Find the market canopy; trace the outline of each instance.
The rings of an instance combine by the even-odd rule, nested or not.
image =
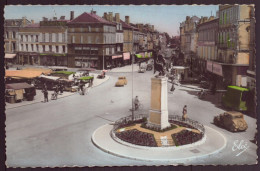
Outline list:
[[[17,90],[22,89],[35,87],[27,83],[13,83],[11,84],[6,84],[6,89],[10,89]]]
[[[47,68],[25,68],[21,70],[34,71],[39,71],[45,74],[49,74],[52,73],[52,70]]]
[[[5,54],[5,58],[8,59],[12,59],[17,55],[15,54]]]
[[[42,78],[54,80],[59,80],[60,78],[61,77],[51,76],[40,75],[39,78]]]
[[[5,75],[5,77],[20,78],[26,78],[30,79],[31,78],[35,78],[39,76],[43,73],[42,71],[38,71],[26,70],[6,70]]]

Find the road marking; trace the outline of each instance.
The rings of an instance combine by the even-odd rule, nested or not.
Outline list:
[[[115,122],[115,121],[107,119],[98,115],[94,115],[96,116],[103,119],[108,121]]]

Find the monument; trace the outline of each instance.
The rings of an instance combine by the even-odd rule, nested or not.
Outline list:
[[[154,55],[154,74],[157,70],[160,74],[156,76],[151,78],[151,105],[149,113],[149,119],[148,117],[147,127],[151,127],[159,129],[164,129],[171,126],[168,120],[168,100],[167,91],[168,93],[167,82],[168,78],[165,75],[165,61],[162,55],[157,55],[156,51],[153,55]]]

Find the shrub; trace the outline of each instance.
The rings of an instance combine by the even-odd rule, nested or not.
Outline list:
[[[193,143],[199,141],[201,138],[202,140],[202,133],[197,133],[190,131],[186,130],[182,130],[182,131],[171,135],[174,142],[175,142],[176,146],[179,145],[184,145]]]

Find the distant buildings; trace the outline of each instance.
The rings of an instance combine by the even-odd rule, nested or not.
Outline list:
[[[103,17],[98,16],[94,10],[89,13],[85,12],[74,19],[74,13],[72,10],[70,14],[70,19],[66,19],[63,15],[58,20],[56,16],[52,19],[43,18],[39,23],[29,22],[26,18],[14,20],[5,20],[5,45],[6,61],[11,63],[33,65],[59,66],[78,67],[92,67],[98,69],[103,69],[125,65],[131,63],[131,54],[139,54],[144,57],[151,57],[150,51],[152,51],[154,47],[159,45],[159,32],[155,30],[153,25],[145,24],[136,24],[130,23],[130,16],[126,16],[124,21],[120,19],[120,14],[116,13],[114,17],[112,12],[104,13]]]
[[[187,16],[185,21],[180,24],[180,36],[181,44],[180,42],[181,55],[183,52],[186,63],[190,65],[191,69],[199,74],[207,74],[212,82],[213,85],[217,85],[218,88],[224,88],[228,85],[234,85],[246,87],[254,87],[254,76],[255,78],[254,69],[255,64],[254,47],[254,31],[253,7],[249,5],[220,5],[218,13],[219,18],[209,17],[210,18],[204,17],[199,18],[195,16],[191,17]]]

